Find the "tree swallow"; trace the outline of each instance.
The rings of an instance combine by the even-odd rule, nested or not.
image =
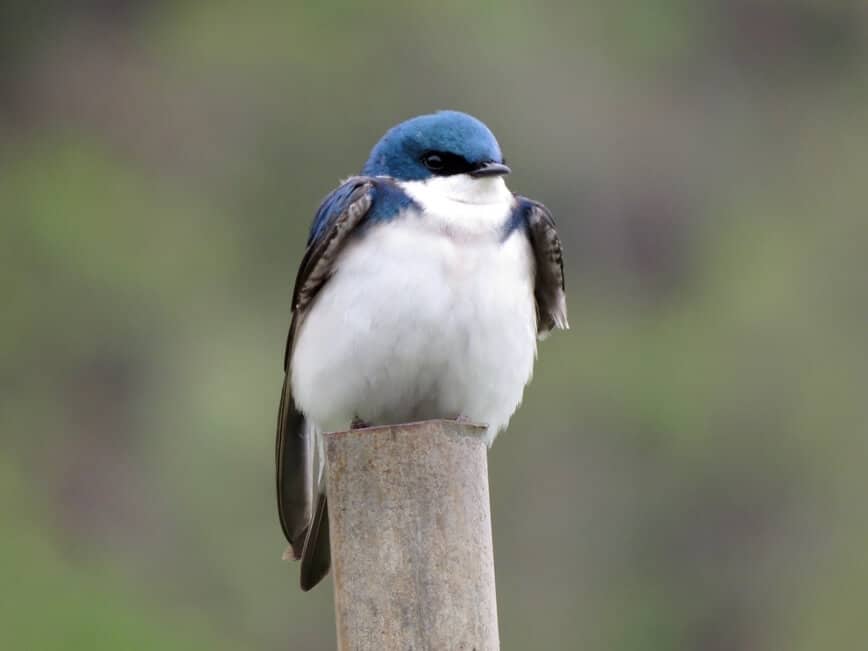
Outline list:
[[[308,591],[324,577],[330,565],[321,433],[366,425],[391,424],[436,418],[466,419],[486,424],[489,445],[515,412],[532,373],[537,341],[555,328],[568,328],[561,245],[551,213],[540,203],[509,192],[503,177],[510,172],[493,133],[478,119],[454,110],[412,118],[390,129],[373,148],[360,176],[350,177],[324,199],[315,216],[293,290],[292,317],[284,358],[285,377],[279,409],[276,445],[276,477],[279,519],[293,557],[301,560],[301,588]],[[314,482],[314,455],[318,458],[317,478]]]

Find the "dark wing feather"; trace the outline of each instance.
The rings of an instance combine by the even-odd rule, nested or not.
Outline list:
[[[312,441],[309,441],[304,416],[298,411],[293,402],[289,385],[290,377],[288,372],[284,379],[279,408],[275,452],[278,515],[283,532],[292,549],[293,558],[300,558],[311,514],[313,483],[313,467]]]
[[[567,308],[566,303],[562,248],[553,217],[547,208],[541,204],[523,197],[519,197],[534,255],[536,272],[535,283],[535,296],[538,318],[538,333],[542,337],[554,329],[568,329]]]
[[[314,221],[314,228],[298,272],[293,294],[293,312],[296,317],[306,309],[316,294],[330,276],[336,256],[345,243],[347,237],[367,215],[373,203],[374,191],[374,181],[363,177],[352,177],[325,199]],[[288,355],[284,365],[288,367]]]
[[[293,292],[292,317],[284,355],[285,375],[278,415],[275,452],[276,462],[276,487],[279,518],[283,532],[291,546],[294,558],[301,557],[312,515],[313,487],[313,446],[303,414],[297,408],[292,397],[290,383],[291,374],[290,365],[295,336],[313,299],[331,275],[335,259],[345,244],[349,235],[365,218],[373,202],[374,180],[362,177],[355,177],[348,180],[326,198],[317,213],[306,251],[300,265]]]

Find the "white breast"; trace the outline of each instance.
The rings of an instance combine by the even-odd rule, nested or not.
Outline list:
[[[523,232],[515,229],[504,242],[503,229],[514,202],[501,179],[471,180],[475,193],[448,194],[442,184],[406,183],[405,190],[425,208],[424,214],[405,214],[390,222],[373,225],[342,252],[334,274],[317,297],[299,331],[292,360],[292,389],[297,404],[320,430],[344,429],[355,416],[374,425],[430,418],[462,416],[489,424],[489,441],[505,426],[518,404],[531,373],[536,349],[536,326],[531,249]]]

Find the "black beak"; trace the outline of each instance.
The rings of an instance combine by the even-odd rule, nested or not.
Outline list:
[[[507,165],[491,161],[489,161],[481,164],[475,169],[470,172],[471,177],[484,177],[501,176],[509,174],[511,170]]]

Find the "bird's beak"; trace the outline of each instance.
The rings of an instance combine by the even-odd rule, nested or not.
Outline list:
[[[491,161],[488,161],[480,164],[477,168],[471,171],[470,175],[477,178],[484,177],[501,176],[509,174],[511,170],[507,165]]]

